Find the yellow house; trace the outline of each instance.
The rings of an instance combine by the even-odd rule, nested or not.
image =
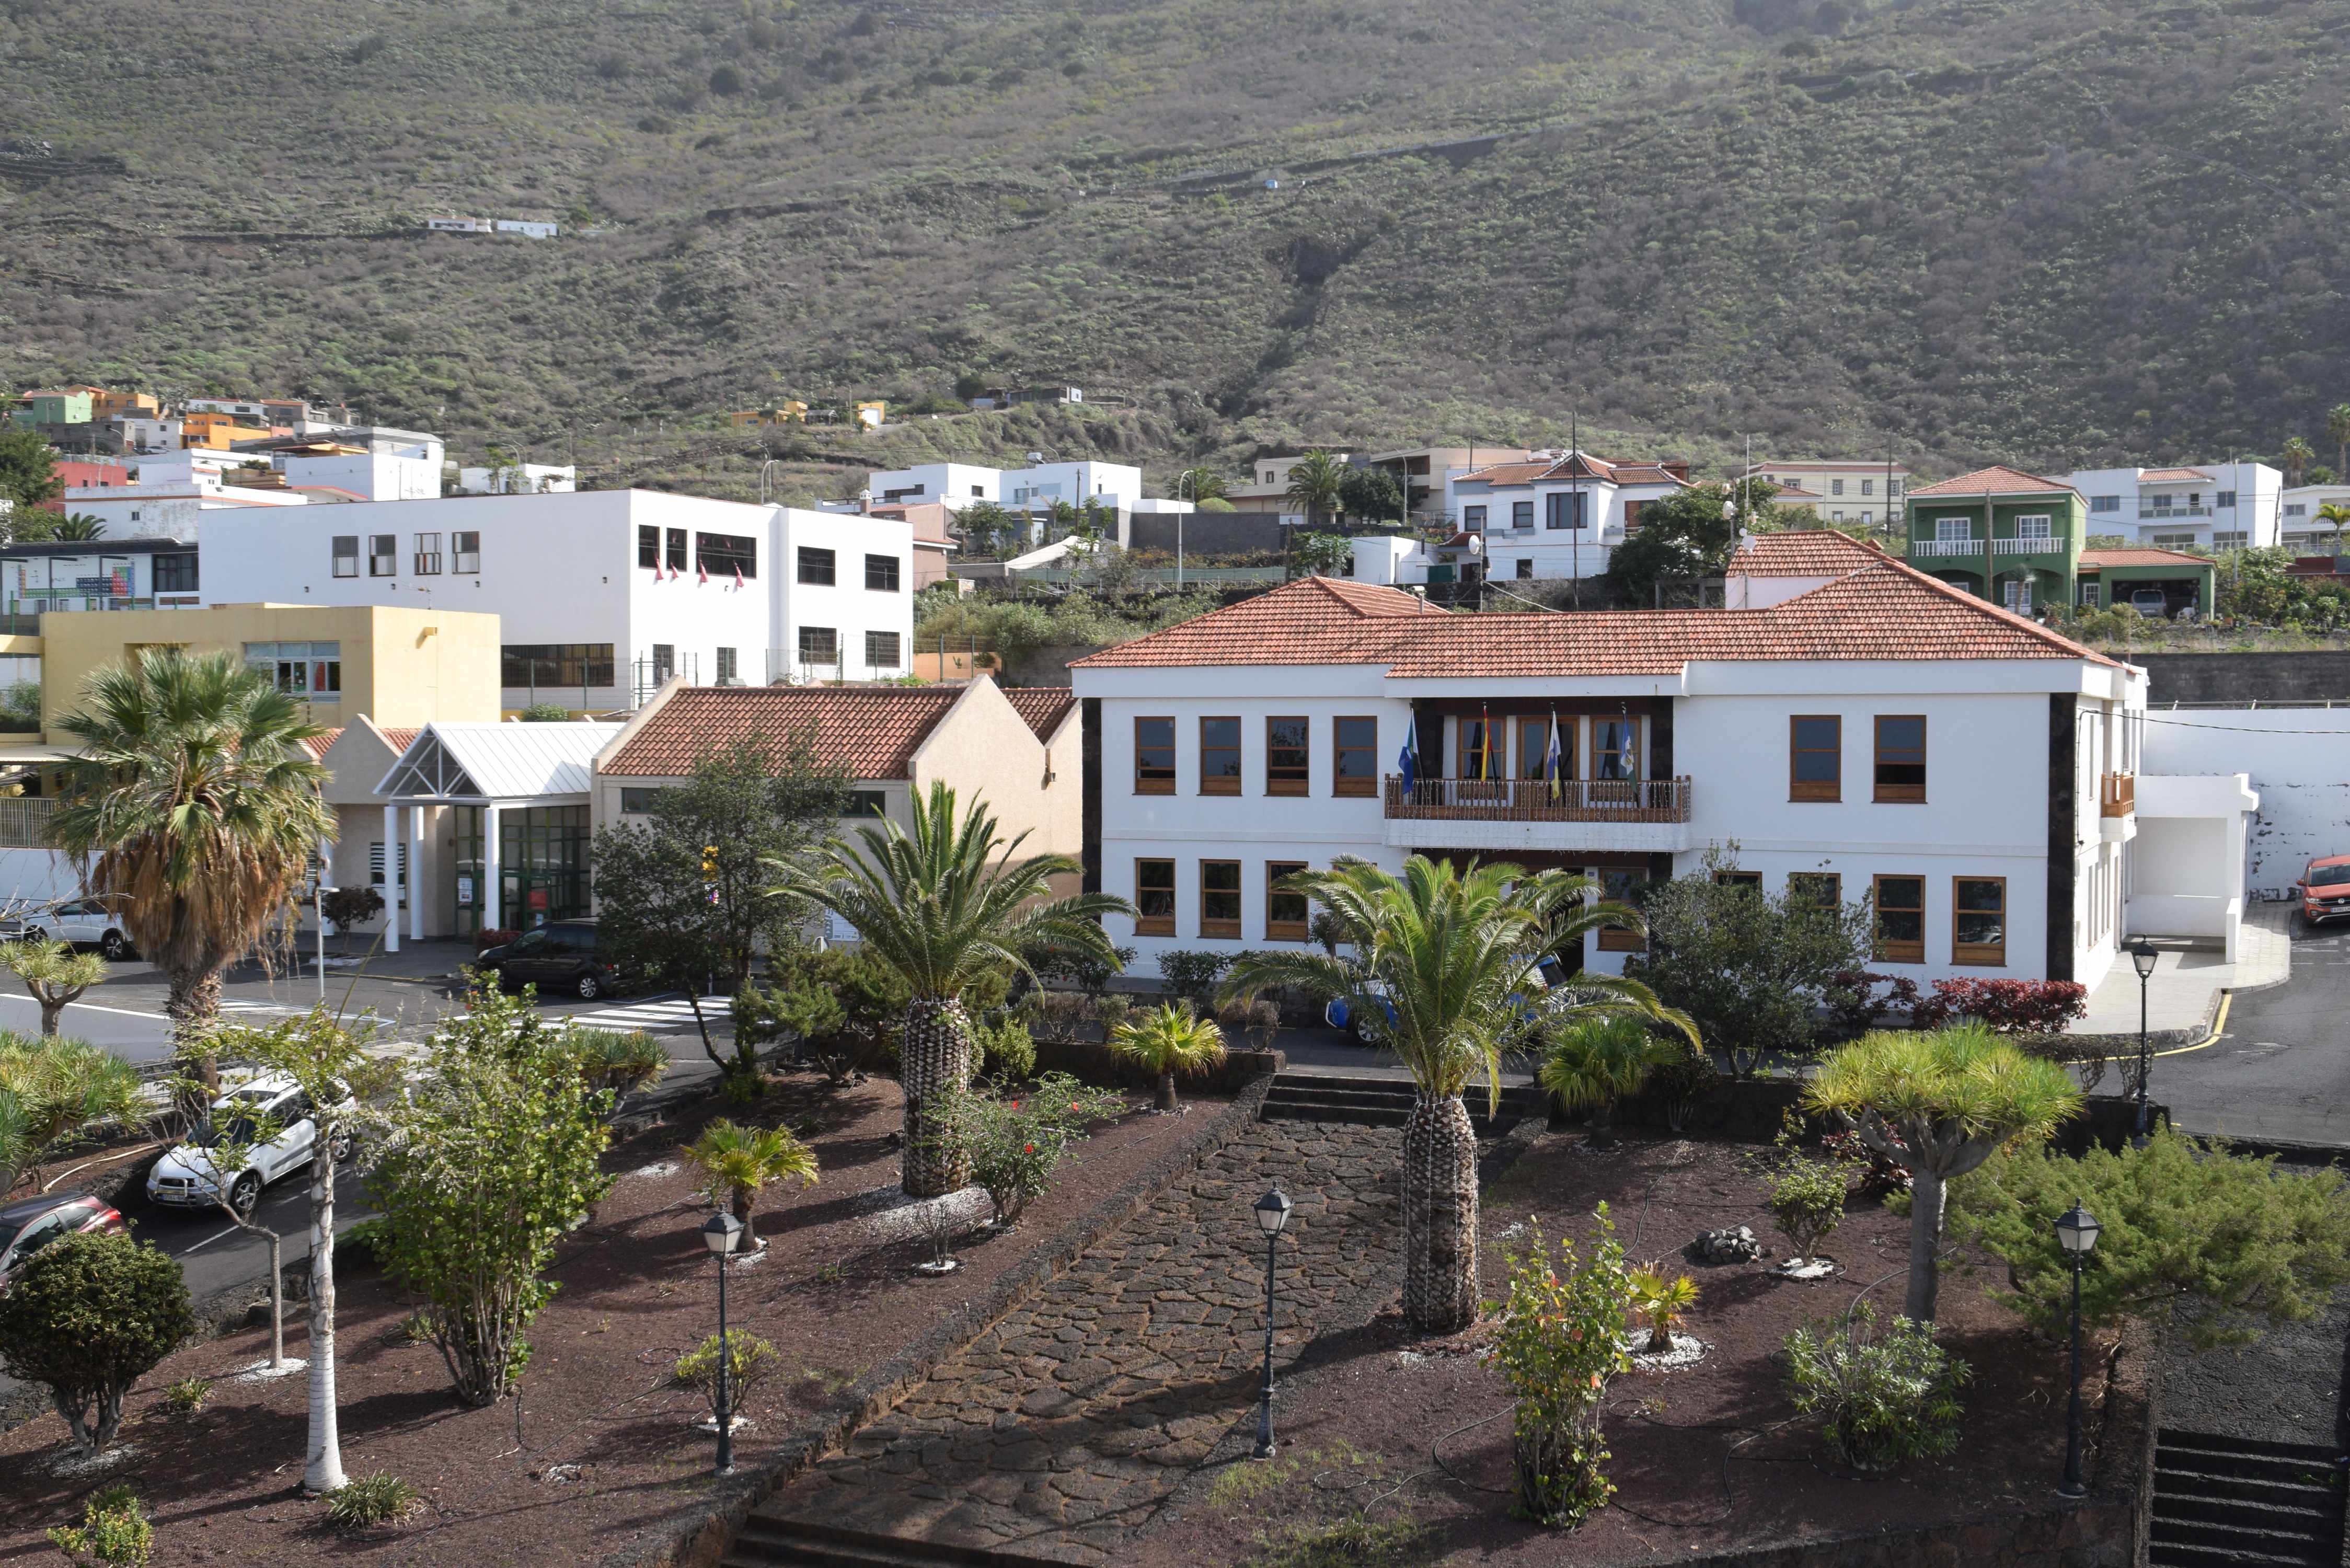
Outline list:
[[[731,412],[729,418],[733,426],[770,426],[793,422],[805,423],[809,407],[805,401],[789,400],[773,406]]]
[[[854,422],[860,428],[867,429],[877,428],[885,422],[887,405],[885,401],[874,400],[857,402],[854,407]]]
[[[214,412],[188,412],[182,417],[182,444],[183,448],[201,448],[212,450],[228,450],[237,441],[267,440],[274,432],[269,429],[240,425],[233,415]]]

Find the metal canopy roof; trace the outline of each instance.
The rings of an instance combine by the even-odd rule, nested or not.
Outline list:
[[[421,730],[373,793],[380,797],[411,802],[457,802],[478,804],[507,800],[585,799],[590,790],[595,755],[623,726],[614,722],[567,722],[542,723],[511,722],[432,723]]]

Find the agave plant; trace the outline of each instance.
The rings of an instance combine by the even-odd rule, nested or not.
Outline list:
[[[575,1027],[571,1037],[580,1052],[583,1079],[590,1088],[611,1090],[614,1106],[629,1095],[652,1086],[664,1076],[670,1064],[666,1051],[647,1033]]]
[[[745,1127],[723,1117],[710,1124],[685,1154],[709,1178],[705,1189],[714,1200],[725,1203],[743,1227],[743,1241],[754,1251],[761,1244],[753,1225],[753,1208],[759,1192],[772,1182],[793,1178],[813,1186],[819,1178],[816,1153],[783,1129]]]

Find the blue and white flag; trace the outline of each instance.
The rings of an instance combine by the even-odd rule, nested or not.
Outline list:
[[[1407,794],[1412,790],[1417,774],[1418,762],[1415,728],[1408,726],[1406,739],[1398,757],[1401,788]]]

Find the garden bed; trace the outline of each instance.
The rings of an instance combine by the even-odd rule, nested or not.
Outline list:
[[[715,1330],[715,1271],[697,1231],[710,1207],[677,1154],[721,1108],[708,1105],[616,1147],[605,1164],[620,1180],[551,1272],[563,1289],[529,1333],[535,1349],[519,1399],[481,1411],[457,1406],[438,1352],[401,1332],[413,1305],[369,1266],[342,1272],[338,1318],[343,1459],[353,1477],[385,1469],[415,1484],[425,1505],[405,1529],[348,1539],[325,1533],[322,1508],[301,1498],[306,1379],[243,1386],[225,1376],[265,1355],[266,1331],[244,1333],[177,1352],[133,1391],[122,1433],[137,1453],[99,1477],[53,1480],[46,1464],[64,1428],[52,1414],[0,1438],[0,1561],[50,1552],[40,1532],[78,1514],[81,1497],[104,1481],[128,1480],[148,1501],[157,1526],[155,1563],[299,1561],[330,1552],[389,1563],[577,1564],[656,1536],[672,1511],[708,1493],[712,1439],[691,1428],[707,1410],[669,1377],[675,1358]],[[955,1245],[964,1267],[940,1278],[916,1275],[927,1241],[879,1234],[875,1193],[896,1184],[900,1091],[886,1079],[827,1094],[810,1077],[795,1076],[742,1120],[794,1127],[816,1150],[824,1175],[818,1187],[770,1189],[756,1213],[768,1252],[729,1278],[729,1323],[773,1341],[787,1372],[747,1400],[736,1463],[755,1467],[839,1402],[846,1389],[996,1282],[1223,1107],[1201,1098],[1188,1117],[1135,1116],[1097,1131],[1008,1235],[972,1234]],[[163,1388],[191,1374],[221,1379],[202,1412],[185,1418],[166,1413]],[[289,1308],[287,1355],[307,1354],[302,1317]]]
[[[1968,1530],[1972,1559],[2026,1562],[2059,1545],[2053,1492],[2064,1465],[2066,1362],[2063,1347],[2038,1341],[1985,1293],[2004,1269],[1967,1259],[1944,1277],[1939,1308],[1942,1344],[1970,1365],[1962,1443],[1954,1454],[1872,1480],[1846,1472],[1825,1454],[1816,1426],[1788,1405],[1777,1353],[1791,1329],[1846,1310],[1861,1292],[1887,1316],[1900,1308],[1908,1253],[1908,1222],[1856,1199],[1824,1249],[1846,1266],[1835,1279],[1803,1283],[1773,1276],[1786,1245],[1773,1231],[1758,1180],[1740,1167],[1752,1147],[1636,1137],[1597,1152],[1578,1134],[1547,1134],[1485,1193],[1483,1286],[1489,1299],[1506,1289],[1505,1239],[1523,1244],[1524,1224],[1538,1214],[1547,1236],[1591,1237],[1593,1205],[1605,1199],[1631,1261],[1657,1258],[1696,1279],[1702,1293],[1684,1331],[1709,1347],[1697,1366],[1618,1375],[1610,1386],[1605,1431],[1617,1498],[1573,1533],[1572,1542],[1510,1516],[1511,1406],[1499,1376],[1478,1362],[1479,1331],[1440,1345],[1413,1339],[1394,1313],[1309,1355],[1274,1404],[1282,1456],[1270,1467],[1235,1461],[1204,1467],[1141,1539],[1136,1562],[1153,1568],[1211,1562],[1312,1562],[1307,1547],[1352,1538],[1345,1561],[1404,1564],[1447,1560],[1523,1563],[1690,1562],[1803,1541],[1820,1543],[1819,1562],[1878,1562],[1851,1539],[1929,1530],[1952,1542]],[[2094,1356],[2087,1392],[2093,1495],[2062,1532],[2080,1563],[2129,1562],[2132,1491],[2147,1438],[2142,1356],[2126,1344],[2109,1379],[2106,1355]],[[1704,1231],[1747,1225],[1771,1251],[1756,1262],[1707,1267],[1680,1252]],[[1885,1539],[1888,1562],[1941,1560],[1921,1542]],[[1773,1563],[1813,1560],[1800,1550]]]

